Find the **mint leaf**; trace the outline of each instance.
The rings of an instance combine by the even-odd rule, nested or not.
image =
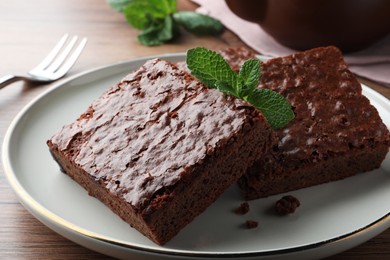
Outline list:
[[[143,31],[138,35],[138,39],[140,43],[147,46],[151,46],[160,45],[167,41],[168,41],[173,38],[173,24],[172,19],[170,16],[166,16],[163,23],[158,25],[152,26]]]
[[[107,0],[108,4],[115,10],[120,12],[124,12],[123,11],[128,4],[132,1],[134,0]]]
[[[241,80],[240,93],[240,98],[244,98],[250,94],[258,86],[260,79],[261,71],[260,60],[255,59],[251,59],[246,61],[245,61],[242,66],[239,73],[239,76]]]
[[[202,82],[209,87],[214,88],[218,88],[218,86],[225,91],[229,91],[235,95],[237,95],[236,87],[238,78],[238,76],[224,59],[221,55],[216,52],[203,48],[198,47],[187,51],[186,63],[192,74],[198,78]]]
[[[236,96],[237,96],[237,94],[234,90],[231,85],[230,86],[227,82],[217,81],[215,83],[215,87],[220,91],[227,94],[227,95]]]
[[[210,88],[216,88],[222,92],[243,99],[261,111],[264,116],[272,128],[278,128],[282,127],[292,120],[295,116],[290,105],[282,95],[269,89],[258,89],[261,73],[261,65],[260,61],[254,59],[245,61],[239,73],[234,72],[227,62],[223,58],[219,53],[203,48],[195,48],[187,51],[187,59],[186,57],[187,66],[193,75]]]
[[[161,7],[165,12],[167,14],[172,14],[176,12],[177,12],[177,4],[176,0],[159,0]]]
[[[208,16],[190,11],[180,11],[173,14],[173,18],[176,22],[184,27],[188,31],[196,35],[211,35],[220,33],[223,29],[223,25],[220,21]]]
[[[108,4],[115,10],[120,11],[118,12],[123,12],[124,10],[129,4],[136,8],[141,4],[148,7],[152,6],[154,9],[159,10],[160,13],[164,13],[167,15],[176,12],[177,6],[176,0],[124,0],[107,0]]]
[[[272,128],[280,128],[284,126],[294,118],[295,116],[288,101],[281,95],[278,93],[269,89],[256,89],[245,99],[255,107],[260,110],[265,117]]]
[[[124,12],[128,22],[135,28],[142,30],[138,36],[139,42],[144,45],[149,46],[161,45],[162,44],[173,39],[178,33],[177,26],[173,22],[171,14],[176,11],[176,0],[130,0],[124,10]]]
[[[176,11],[176,1],[170,0],[131,0],[123,10],[126,18],[129,24],[131,24],[134,28],[142,30],[148,29],[157,25],[164,23],[165,17],[171,14]]]

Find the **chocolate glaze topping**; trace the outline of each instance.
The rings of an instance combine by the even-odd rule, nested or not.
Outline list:
[[[227,142],[243,126],[247,113],[246,108],[254,109],[246,103],[225,95],[217,90],[209,89],[187,74],[168,62],[155,59],[145,63],[141,68],[125,77],[120,83],[112,87],[91,105],[88,109],[75,123],[67,125],[51,139],[62,150],[69,149],[74,161],[97,181],[104,184],[112,193],[122,197],[136,209],[141,209],[160,189],[174,185],[182,175],[188,173],[188,166],[198,164],[222,142]]]

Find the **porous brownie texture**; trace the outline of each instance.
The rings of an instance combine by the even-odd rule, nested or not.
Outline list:
[[[237,181],[255,161],[268,152],[274,140],[274,133],[269,127],[261,113],[245,102],[226,95],[214,89],[209,89],[190,75],[169,62],[156,59],[145,62],[142,67],[126,76],[121,82],[110,88],[91,104],[87,110],[74,122],[65,126],[52,137],[47,143],[53,156],[65,172],[88,191],[88,193],[102,201],[124,220],[154,242],[163,245],[171,239],[184,227],[209,206],[233,183]]]
[[[349,71],[340,51],[335,46],[318,48],[284,57],[272,59],[262,64],[262,74],[260,88],[267,88],[279,92],[289,101],[293,108],[296,117],[285,127],[276,130],[278,141],[268,155],[263,157],[254,164],[245,176],[239,180],[240,187],[244,190],[246,199],[255,199],[319,184],[342,179],[363,172],[370,171],[379,167],[388,152],[390,140],[388,129],[381,119],[377,111],[362,93],[362,87],[353,74]]]

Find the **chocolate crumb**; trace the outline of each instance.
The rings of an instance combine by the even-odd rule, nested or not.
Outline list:
[[[246,228],[251,229],[257,228],[258,226],[258,222],[256,221],[251,220],[247,220],[245,223]]]
[[[300,205],[300,201],[295,197],[291,195],[288,195],[281,198],[281,199],[276,202],[275,207],[276,212],[280,215],[286,215],[294,213],[297,207],[298,208]]]
[[[238,214],[243,215],[249,212],[250,208],[248,202],[243,202],[239,207],[234,210],[235,213]]]

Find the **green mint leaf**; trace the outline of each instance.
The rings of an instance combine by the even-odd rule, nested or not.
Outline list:
[[[138,35],[138,39],[141,44],[148,46],[153,46],[160,45],[172,39],[173,37],[173,22],[171,17],[170,16],[166,16],[163,24],[161,24],[149,27],[148,29],[144,30]]]
[[[135,28],[141,30],[149,29],[150,27],[161,24],[166,17],[176,11],[176,1],[170,0],[131,0],[126,6],[123,10],[126,18],[129,24],[130,24]]]
[[[260,110],[265,117],[272,128],[280,128],[284,126],[290,122],[295,116],[288,101],[280,94],[274,91],[267,89],[256,89],[245,99],[255,107]]]
[[[229,65],[223,58],[221,55],[216,52],[203,48],[198,47],[187,51],[187,55],[186,62],[188,67],[192,74],[196,77],[202,82],[209,87],[214,88],[218,88],[218,86],[226,91],[228,91],[236,96],[237,94],[236,87],[238,78],[238,74],[233,71]]]
[[[172,14],[176,12],[177,12],[177,1],[175,0],[162,0],[158,1],[161,2],[161,7],[165,12],[167,15]]]
[[[229,83],[220,81],[216,81],[215,83],[215,87],[220,91],[228,95],[233,96],[237,96],[237,94],[236,92],[232,92],[234,91]]]
[[[124,12],[123,11],[128,4],[132,1],[134,0],[107,0],[108,4],[115,10],[120,12]]]
[[[160,14],[158,14],[156,10],[153,10],[153,7],[147,5],[147,3],[145,2],[135,1],[137,2],[132,2],[125,7],[124,10],[124,14],[128,23],[133,27],[140,30],[144,30],[150,28],[154,24],[158,24],[157,20],[161,20],[165,17],[164,16]]]
[[[176,22],[182,26],[188,31],[196,35],[214,35],[219,33],[223,31],[223,26],[220,21],[206,15],[190,11],[180,11],[173,14],[173,18]]]
[[[138,41],[143,45],[148,46],[155,46],[163,44],[164,42],[160,40],[158,36],[161,29],[160,27],[149,27],[149,28],[141,32],[137,37]]]
[[[240,84],[239,88],[240,90],[240,97],[243,98],[247,96],[256,89],[259,83],[260,79],[261,71],[260,60],[255,59],[251,59],[244,62],[239,72]]]
[[[261,111],[264,116],[272,128],[279,128],[284,126],[295,117],[293,110],[287,100],[280,94],[274,91],[267,89],[258,89],[261,73],[261,64],[259,60],[252,59],[245,62],[237,75],[219,53],[203,48],[195,48],[187,51],[187,59],[186,57],[187,66],[193,75],[210,88],[216,88],[222,92],[243,99]]]

